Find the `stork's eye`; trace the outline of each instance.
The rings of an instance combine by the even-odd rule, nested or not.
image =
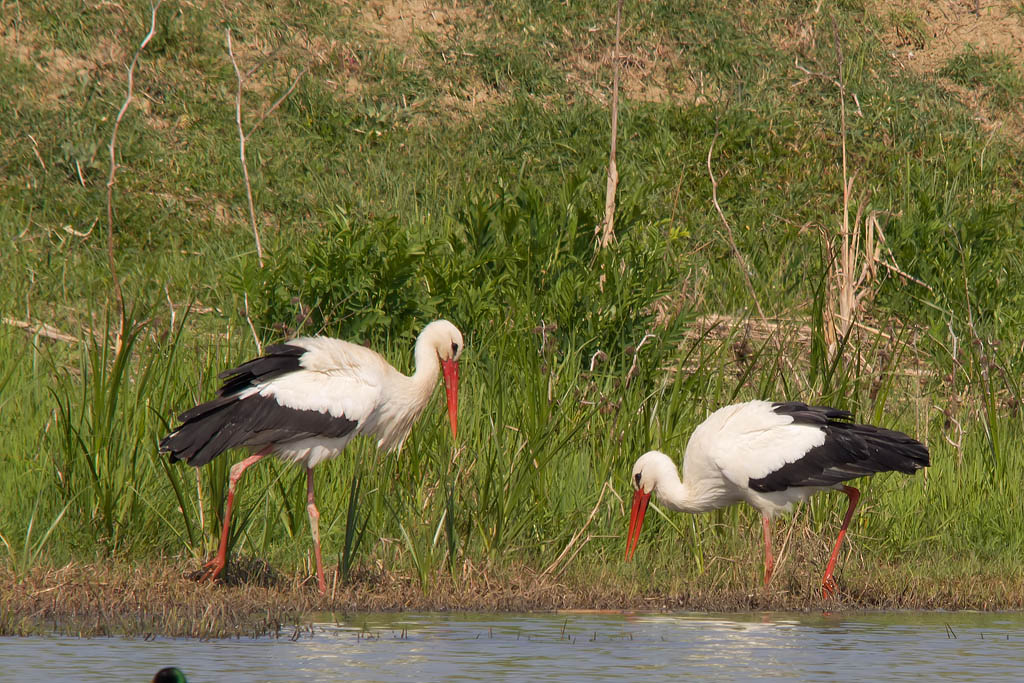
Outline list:
[[[639,473],[636,473],[634,478],[635,480],[635,484],[636,488],[639,488],[641,484],[641,473],[637,472]]]
[[[458,355],[459,346],[457,343],[453,342],[451,346],[452,350],[452,356],[454,357]]]

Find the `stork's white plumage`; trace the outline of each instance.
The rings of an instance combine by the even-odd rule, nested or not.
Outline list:
[[[653,450],[638,458],[631,473],[635,492],[627,541],[626,560],[634,554],[648,503],[653,494],[669,509],[694,513],[704,512],[744,501],[762,513],[765,548],[765,585],[769,583],[774,566],[770,532],[770,519],[816,493],[830,489],[842,490],[849,498],[848,508],[823,578],[823,594],[828,598],[836,591],[832,575],[840,546],[861,493],[842,482],[883,471],[897,471],[910,474],[929,465],[928,448],[905,434],[868,425],[854,424],[848,411],[793,402],[752,401],[720,408],[693,431],[685,452],[682,481],[675,464],[666,454]]]
[[[255,453],[232,467],[219,551],[215,559],[207,564],[205,578],[214,579],[225,567],[228,532],[236,485],[244,470],[268,454],[305,465],[307,472],[307,504],[316,559],[318,584],[322,593],[326,588],[320,548],[312,469],[323,460],[336,457],[356,435],[375,437],[381,450],[398,451],[431,396],[441,367],[446,388],[448,413],[453,437],[457,434],[458,362],[463,350],[463,338],[456,326],[440,319],[426,326],[417,339],[414,352],[416,370],[410,377],[394,369],[379,353],[357,344],[325,337],[305,337],[268,347],[264,355],[220,374],[225,380],[218,397],[180,415],[181,426],[161,441],[159,450],[170,453],[171,462],[183,460],[197,468],[232,447],[248,447]]]

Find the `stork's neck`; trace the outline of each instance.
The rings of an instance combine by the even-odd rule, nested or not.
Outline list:
[[[426,397],[430,396],[437,381],[439,373],[439,363],[436,350],[422,335],[417,339],[414,349],[415,370],[410,379],[418,394]]]
[[[722,506],[728,493],[718,486],[709,485],[705,480],[697,479],[684,481],[680,479],[677,470],[673,470],[657,482],[655,493],[660,502],[670,509],[692,513],[702,513]]]

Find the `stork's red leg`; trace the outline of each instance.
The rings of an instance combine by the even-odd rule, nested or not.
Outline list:
[[[203,567],[207,570],[199,579],[214,580],[225,567],[230,523],[236,486],[244,471],[264,457],[269,451],[269,447],[247,458],[233,466],[230,471],[228,494],[219,547],[217,556]]]
[[[860,493],[858,489],[848,486],[843,486],[842,491],[849,497],[849,504],[846,513],[823,578],[823,598],[827,599],[832,597],[837,588],[836,583],[832,576],[837,559],[841,542],[845,536],[847,529],[860,498]]]
[[[774,568],[774,558],[772,552],[771,543],[770,520],[766,515],[762,517],[763,522],[763,526],[765,549],[764,585],[767,587],[771,579]]]
[[[310,522],[311,534],[313,539],[315,556],[317,568],[317,576],[320,594],[326,593],[326,585],[321,553],[320,541],[318,524],[319,520],[319,512],[315,504],[313,469],[307,466],[307,509]]]

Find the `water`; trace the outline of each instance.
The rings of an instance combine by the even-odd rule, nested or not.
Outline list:
[[[881,680],[1018,680],[1024,667],[1024,614],[938,613],[895,613],[779,614],[730,615],[581,613],[512,615],[422,614],[359,615],[336,620],[327,614],[311,631],[297,637],[207,641],[164,639],[149,641],[118,638],[0,638],[0,681],[70,680],[79,681],[148,681],[157,669],[173,664],[183,669],[192,681],[482,681],[505,680],[569,681],[628,680]]]

